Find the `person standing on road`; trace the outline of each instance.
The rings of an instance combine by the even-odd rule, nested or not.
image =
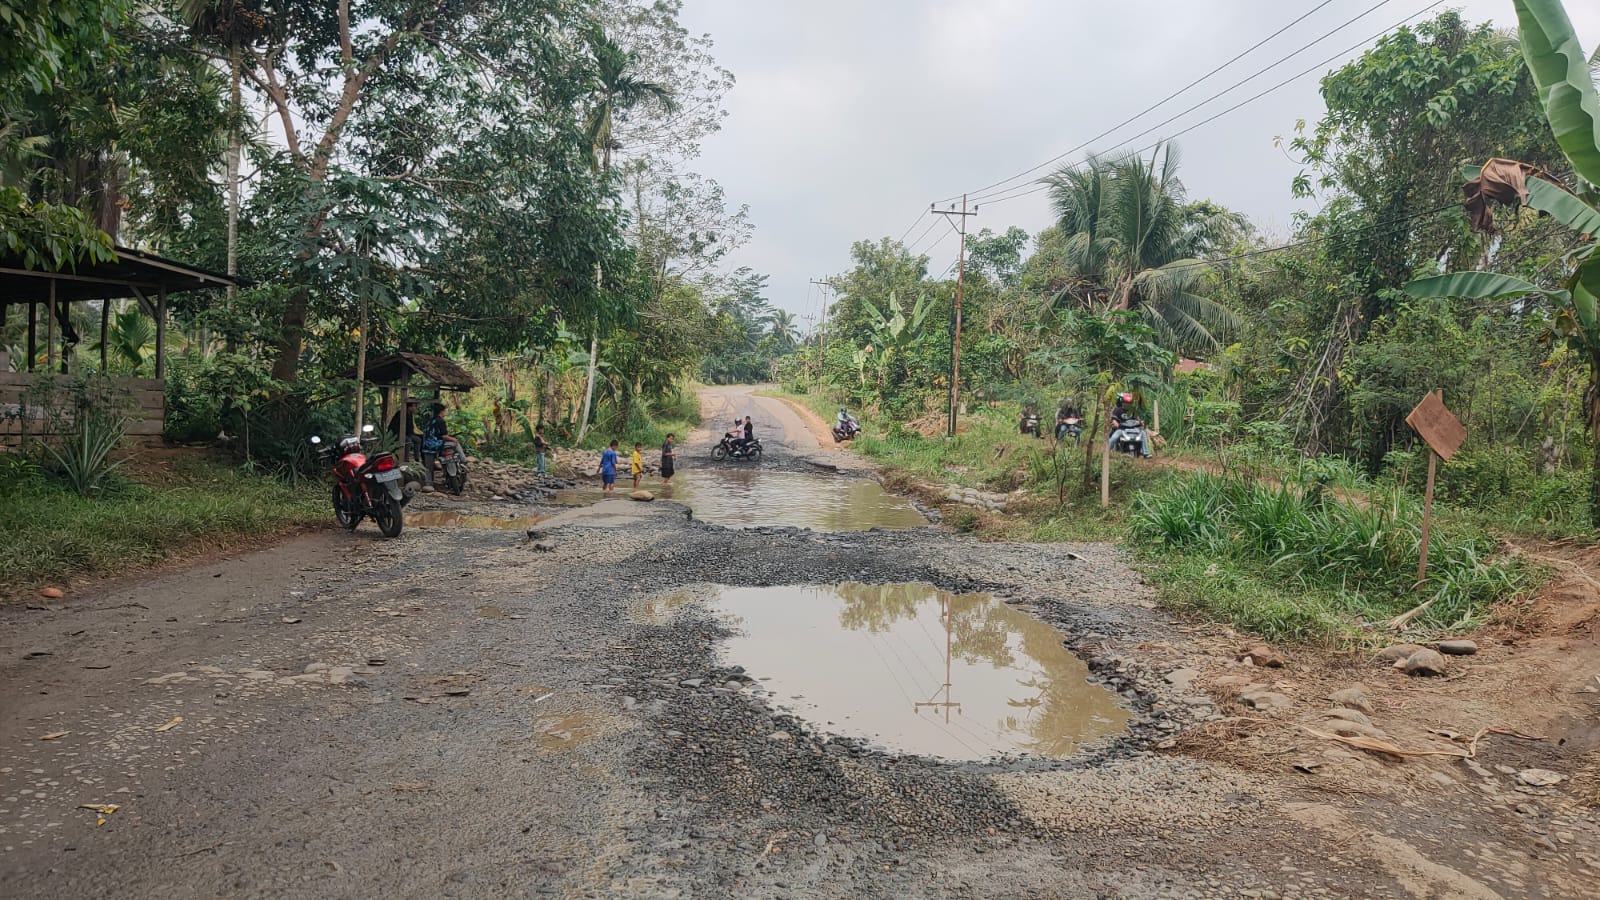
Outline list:
[[[613,439],[607,448],[602,452],[600,461],[599,470],[603,483],[603,493],[610,494],[614,492],[614,486],[618,461],[618,455],[617,451],[618,441]]]
[[[641,452],[642,448],[642,442],[636,442],[630,458],[630,473],[632,477],[632,488],[635,492],[639,490],[643,471],[643,465]]]
[[[538,475],[543,476],[547,475],[546,462],[546,456],[551,448],[544,435],[544,427],[541,423],[535,430],[533,446],[536,456],[536,471]]]
[[[674,447],[675,437],[674,433],[668,433],[661,449],[661,457],[660,470],[663,480],[663,485],[670,487],[671,481],[675,471],[675,460],[676,452]]]

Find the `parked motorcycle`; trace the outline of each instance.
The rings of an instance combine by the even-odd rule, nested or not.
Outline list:
[[[464,453],[459,452],[455,446],[447,443],[441,450],[437,460],[444,476],[446,485],[452,493],[459,496],[463,493],[467,478],[467,461]]]
[[[860,433],[859,425],[853,420],[847,420],[841,425],[836,423],[832,429],[832,434],[836,443],[851,440]]]
[[[711,454],[713,459],[719,461],[726,459],[758,461],[762,454],[762,446],[759,439],[753,439],[742,445],[737,445],[729,438],[725,436],[712,450]]]
[[[1137,456],[1142,455],[1145,441],[1145,434],[1142,420],[1132,417],[1127,417],[1120,420],[1118,424],[1119,429],[1112,443],[1112,451]]]
[[[1042,437],[1040,418],[1037,413],[1029,412],[1024,412],[1020,418],[1019,423],[1019,429],[1021,434],[1037,437]]]
[[[335,447],[326,447],[319,436],[311,436],[310,441],[317,449],[320,457],[329,463],[333,472],[332,505],[336,520],[342,527],[353,530],[363,518],[370,516],[385,537],[397,537],[402,529],[402,508],[409,500],[402,488],[403,471],[392,452],[380,452],[368,457],[362,444],[374,440],[374,427],[370,424],[363,427],[361,436],[347,435],[340,438]]]
[[[1082,429],[1082,423],[1080,417],[1065,417],[1057,422],[1055,434],[1058,443],[1069,437],[1074,443],[1078,443],[1081,437]]]

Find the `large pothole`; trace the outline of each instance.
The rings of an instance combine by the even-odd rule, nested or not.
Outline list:
[[[809,473],[765,470],[749,465],[726,465],[680,472],[669,487],[650,477],[641,485],[660,499],[689,505],[696,520],[732,528],[793,527],[832,532],[914,528],[928,524],[926,519],[908,500],[885,491],[875,480]],[[552,502],[565,505],[585,505],[603,498],[598,488],[579,488],[555,493]]]
[[[847,583],[833,586],[720,587],[711,599],[712,610],[726,618],[733,632],[719,651],[726,664],[744,666],[770,694],[771,704],[811,723],[819,731],[859,739],[889,751],[959,761],[976,761],[1025,754],[1057,759],[1069,756],[1086,743],[1125,731],[1131,715],[1115,694],[1090,681],[1087,664],[1064,646],[1061,632],[987,594],[953,594],[922,583],[876,584]]]

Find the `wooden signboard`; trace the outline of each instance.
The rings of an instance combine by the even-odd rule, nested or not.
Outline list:
[[[1442,391],[1436,390],[1426,395],[1407,417],[1406,421],[1430,447],[1426,481],[1419,564],[1416,586],[1419,590],[1425,582],[1431,532],[1431,517],[1437,462],[1441,458],[1448,461],[1460,447],[1466,435],[1464,426],[1443,404]]]
[[[1441,392],[1437,390],[1426,395],[1405,420],[1443,461],[1451,459],[1464,440],[1466,433],[1463,425],[1444,405]]]

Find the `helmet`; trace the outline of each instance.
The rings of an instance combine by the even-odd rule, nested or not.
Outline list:
[[[1124,402],[1129,403],[1133,402],[1133,395],[1130,393],[1122,393],[1117,397]]]

